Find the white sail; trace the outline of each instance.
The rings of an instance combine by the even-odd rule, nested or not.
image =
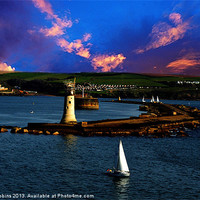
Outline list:
[[[159,97],[157,95],[157,104],[159,101]]]
[[[145,102],[145,100],[143,96],[142,102]]]
[[[122,144],[121,140],[120,139],[119,148],[119,153],[118,157],[117,170],[129,172],[129,170],[125,155]]]
[[[83,86],[82,93],[82,98],[84,98],[84,88]]]
[[[154,100],[154,96],[152,96],[151,102],[152,102],[156,101]]]

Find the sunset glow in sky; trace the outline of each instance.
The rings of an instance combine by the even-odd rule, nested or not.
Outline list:
[[[200,75],[200,0],[191,1],[157,0],[108,0],[110,1],[96,0],[0,0],[0,71],[20,71],[63,72],[69,73],[74,72],[123,72],[146,73],[177,74],[196,75]]]

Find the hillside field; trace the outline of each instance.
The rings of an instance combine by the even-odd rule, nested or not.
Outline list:
[[[200,81],[200,77],[190,77],[177,75],[177,76],[164,75],[158,76],[160,75],[148,75],[129,73],[76,73],[72,74],[60,73],[52,73],[32,72],[18,72],[14,73],[8,73],[0,74],[0,82],[2,82],[6,81],[10,79],[19,79],[29,81],[36,80],[42,80],[50,82],[59,82],[61,83],[67,79],[71,77],[76,77],[76,83],[80,83],[81,84],[85,83],[104,84],[115,84],[120,85],[124,84],[128,85],[147,86],[159,86],[163,87],[167,86],[165,82],[169,82],[186,81]]]
[[[0,82],[3,86],[13,88],[14,86],[18,86],[25,90],[33,90],[43,94],[60,95],[64,95],[64,89],[63,82],[67,80],[72,79],[76,76],[76,84],[95,84],[102,85],[100,84],[119,85],[133,85],[137,86],[133,89],[124,91],[106,91],[98,92],[94,91],[90,93],[94,96],[101,97],[115,97],[119,96],[130,98],[140,98],[143,96],[149,98],[153,95],[158,95],[164,98],[173,99],[200,99],[199,86],[198,82],[200,82],[200,77],[196,77],[175,75],[155,75],[128,73],[75,73],[71,74],[63,73],[53,73],[31,72],[17,72],[13,73],[6,73],[0,74]],[[177,81],[183,81],[183,84],[178,84]],[[190,82],[197,82],[194,84]]]

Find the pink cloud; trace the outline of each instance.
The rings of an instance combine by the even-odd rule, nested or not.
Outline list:
[[[91,39],[91,34],[87,33],[83,35],[83,39],[81,39],[85,42],[86,42]]]
[[[40,9],[42,13],[47,13],[49,17],[53,17],[54,19],[55,15],[54,14],[50,3],[44,0],[32,0],[35,6],[36,7]]]
[[[93,58],[91,62],[92,62],[92,66],[93,66],[95,71],[96,70],[99,68],[100,68],[102,72],[109,72],[113,69],[114,69],[126,59],[127,58],[122,55],[124,54],[119,54],[117,55],[98,55]]]
[[[80,39],[75,40],[74,42],[69,42],[62,38],[61,38],[57,40],[57,45],[61,47],[64,51],[69,53],[76,52],[74,53],[80,56],[85,58],[89,58],[91,55],[90,56],[89,48],[85,48]]]
[[[171,20],[174,24],[178,24],[182,23],[181,15],[178,13],[171,13],[169,16],[169,20]]]
[[[149,35],[151,39],[151,40],[147,46],[143,48],[137,49],[136,52],[138,54],[144,53],[146,51],[153,49],[159,48],[159,47],[168,45],[178,40],[183,38],[187,30],[191,28],[189,21],[183,22],[182,23],[181,15],[178,13],[173,13],[169,15],[169,19],[176,25],[174,26],[172,26],[165,22],[161,22],[153,26],[151,34]]]
[[[50,28],[41,28],[40,31],[42,33],[46,36],[49,37],[49,36],[53,37],[57,37],[65,34],[65,28],[71,28],[72,24],[72,21],[65,18],[66,19],[61,19],[56,15],[54,13],[52,9],[51,4],[44,0],[33,0],[34,5],[42,11],[40,12],[44,12],[48,14],[50,17],[57,22],[54,22],[52,21],[53,26]],[[66,41],[64,38],[60,38],[55,41],[57,41],[57,45],[59,46],[65,51],[69,53],[75,52],[78,55],[82,57],[89,58],[90,56],[89,48],[85,48],[83,44],[82,45],[82,41],[84,42],[88,41],[91,37],[91,34],[88,33],[84,35],[82,40],[78,39],[71,42]]]
[[[73,44],[68,42],[67,40],[66,42],[66,40],[62,38],[57,40],[57,45],[61,47],[63,50],[64,51],[69,53],[73,52]]]
[[[49,28],[41,28],[40,31],[42,33],[46,36],[59,36],[64,34],[63,28],[57,24],[55,23],[53,23],[53,27]]]
[[[61,21],[60,24],[56,23],[53,22],[52,24],[54,25],[50,28],[41,28],[40,31],[42,33],[46,36],[59,36],[64,34],[65,32],[64,33],[64,28],[69,27],[73,26],[72,25],[71,21],[69,20],[65,22],[63,21]]]
[[[47,37],[51,36],[52,37],[56,37],[56,44],[60,47],[61,47],[63,51],[70,53],[75,53],[75,54],[85,58],[90,59],[89,60],[96,71],[99,67],[101,71],[105,72],[110,71],[115,68],[122,63],[124,59],[126,59],[122,54],[114,55],[105,55],[91,56],[89,46],[93,46],[92,45],[91,43],[83,44],[86,42],[91,39],[91,34],[89,33],[84,34],[82,39],[77,39],[72,42],[69,42],[61,36],[65,34],[65,28],[71,28],[72,24],[71,20],[64,19],[60,19],[57,15],[55,15],[52,9],[51,4],[44,0],[32,0],[35,6],[36,7],[40,9],[42,13],[47,13],[48,16],[52,21],[53,26],[50,28],[41,28],[40,31],[41,32]],[[29,32],[31,35],[31,30]]]
[[[52,24],[53,26],[50,28],[41,28],[40,31],[42,33],[46,36],[59,36],[64,34],[64,29],[66,28],[70,28],[72,25],[72,21],[67,19],[65,16],[65,19],[61,19],[56,15],[54,13],[50,3],[44,0],[32,0],[35,6],[35,7],[39,8],[42,13],[47,13],[48,18],[52,19]],[[55,22],[53,22],[54,19]]]
[[[1,62],[0,63],[0,71],[7,71],[12,72],[10,71],[15,71],[15,70],[14,66],[13,68],[5,63]]]
[[[89,58],[90,56],[89,48],[85,48],[83,45],[81,40],[77,39],[78,40],[75,40],[73,44],[76,54],[82,57]]]
[[[191,53],[193,54],[188,54],[174,61],[169,63],[169,64],[165,67],[169,69],[174,73],[180,73],[187,69],[191,68],[192,67],[196,67],[194,66],[200,65],[200,61],[199,57],[200,58],[198,54],[197,54]]]

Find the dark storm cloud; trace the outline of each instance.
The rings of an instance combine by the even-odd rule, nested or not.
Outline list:
[[[80,57],[76,57],[78,56],[74,54],[66,54],[66,53],[62,51],[58,51],[52,58],[50,55],[50,59],[48,61],[46,60],[45,64],[39,69],[40,71],[57,72],[69,73],[82,72],[88,72],[92,71],[92,67],[89,61],[84,58]]]
[[[6,62],[8,59],[11,63],[17,62],[22,59],[30,57],[30,61],[32,60],[33,63],[37,64],[43,60],[41,59],[46,59],[47,55],[46,55],[54,46],[51,40],[44,37],[43,34],[37,33],[32,29],[35,25],[32,20],[31,11],[32,6],[31,2],[27,1],[17,1],[11,0],[9,1],[1,1],[0,4],[0,50],[1,48],[0,55],[0,62]],[[27,71],[29,66],[24,66],[24,69]]]
[[[23,40],[27,26],[25,19],[27,18],[28,14],[24,9],[24,7],[21,3],[20,5],[13,1],[1,1],[0,12],[0,42],[1,48],[0,55],[0,59],[5,59],[11,52],[13,48],[17,48],[17,45]],[[23,19],[21,18],[23,12]]]

